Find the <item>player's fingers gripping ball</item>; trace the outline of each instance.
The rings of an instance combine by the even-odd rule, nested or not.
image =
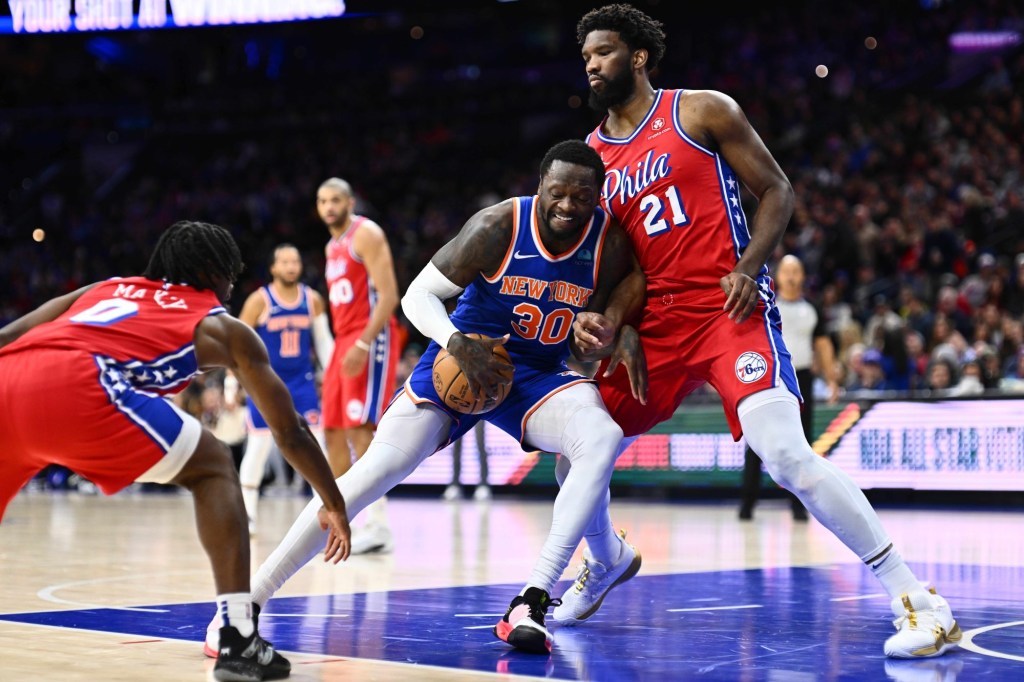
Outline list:
[[[492,354],[509,365],[508,370],[501,372],[502,377],[508,380],[507,383],[497,385],[497,396],[493,398],[489,397],[482,391],[478,394],[471,391],[469,382],[455,358],[444,349],[440,350],[434,361],[432,374],[435,391],[448,407],[460,413],[472,415],[485,413],[500,405],[509,393],[512,385],[513,370],[510,356],[502,345],[495,345],[492,349]],[[469,338],[480,339],[480,334],[466,334]]]

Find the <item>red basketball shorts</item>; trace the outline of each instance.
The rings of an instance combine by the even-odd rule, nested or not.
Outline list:
[[[162,397],[135,391],[90,353],[72,350],[36,349],[0,356],[0,486],[0,519],[7,504],[33,475],[49,464],[63,465],[96,484],[105,494],[111,494],[138,480],[167,482],[174,478],[195,450],[202,429],[198,422]]]
[[[722,309],[724,295],[698,301],[682,301],[671,295],[648,299],[639,331],[647,361],[649,377],[648,404],[643,405],[632,397],[626,371],[621,367],[609,378],[602,377],[607,360],[597,374],[602,396],[610,412],[627,436],[642,434],[672,416],[684,398],[705,383],[710,383],[720,394],[732,435],[737,441],[742,434],[736,408],[744,397],[768,388],[784,385],[799,399],[800,393],[789,353],[782,340],[781,321],[777,308],[767,311],[763,302],[759,302],[753,314],[744,323],[736,324]]]
[[[328,429],[343,429],[378,423],[395,390],[395,379],[400,353],[396,322],[392,319],[370,345],[367,364],[362,372],[354,376],[345,376],[342,371],[342,362],[345,355],[359,337],[359,334],[337,338],[333,355],[324,373],[322,401],[323,426]]]

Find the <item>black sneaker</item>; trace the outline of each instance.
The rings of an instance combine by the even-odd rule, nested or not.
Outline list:
[[[256,630],[248,637],[243,637],[233,626],[224,626],[219,630],[219,648],[217,661],[214,667],[214,678],[221,682],[258,682],[285,678],[289,676],[291,667],[290,662],[275,651],[270,643],[262,639]]]
[[[545,626],[545,615],[549,607],[559,605],[561,601],[551,599],[548,593],[538,588],[529,587],[524,595],[515,597],[512,601],[506,613],[493,629],[495,636],[516,648],[527,652],[539,654],[550,654],[552,647],[552,636]]]

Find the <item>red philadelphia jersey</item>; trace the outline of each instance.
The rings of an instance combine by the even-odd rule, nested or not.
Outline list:
[[[586,140],[601,156],[607,168],[602,194],[602,205],[618,220],[629,235],[647,280],[648,295],[653,296],[671,294],[699,298],[710,292],[721,296],[719,280],[732,271],[750,240],[746,218],[741,206],[739,181],[721,156],[686,135],[678,119],[679,102],[684,90],[658,90],[648,115],[629,137],[620,139],[607,136],[598,127]],[[760,282],[764,295],[771,297],[766,267]]]
[[[37,326],[0,351],[0,356],[36,349],[60,349],[84,351],[93,355],[104,371],[110,371],[112,381],[123,381],[140,390],[162,394],[175,393],[181,390],[199,370],[193,347],[195,329],[206,316],[226,312],[212,291],[134,277],[107,280],[87,291],[64,313],[51,322]]]
[[[354,250],[354,236],[367,219],[362,216],[353,216],[350,228],[339,238],[332,238],[328,243],[326,249],[326,277],[328,288],[333,330],[337,338],[359,333],[366,327],[377,301],[377,293],[363,262]]]

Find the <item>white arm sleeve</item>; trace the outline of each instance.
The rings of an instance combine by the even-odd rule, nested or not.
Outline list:
[[[329,328],[328,318],[326,313],[321,313],[313,318],[311,330],[316,356],[321,368],[326,369],[334,349],[334,340]]]
[[[464,289],[451,282],[432,263],[428,263],[418,276],[413,280],[401,302],[403,311],[406,316],[421,333],[437,342],[442,348],[446,348],[452,335],[460,331],[451,323],[446,310],[443,301],[461,294]]]

